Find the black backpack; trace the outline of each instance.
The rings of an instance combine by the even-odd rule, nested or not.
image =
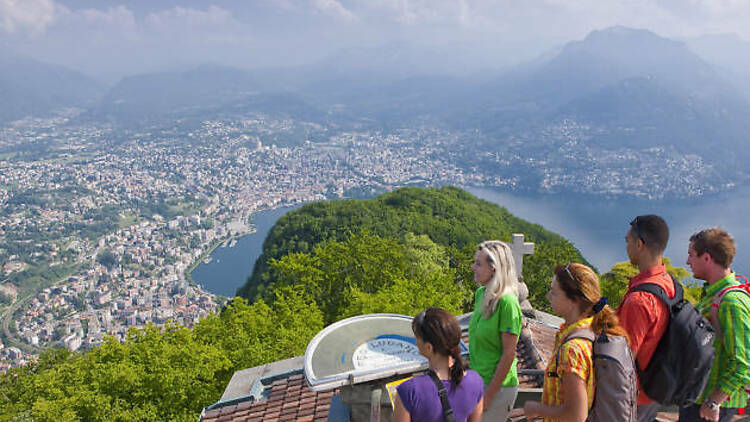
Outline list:
[[[646,283],[636,287],[632,291],[642,291],[650,293],[665,303],[669,311],[670,319],[666,331],[660,340],[648,366],[642,370],[636,362],[636,367],[642,388],[648,397],[663,405],[686,406],[695,403],[707,384],[715,353],[713,346],[714,331],[710,323],[685,299],[682,285],[673,279],[676,296],[671,300],[661,287],[652,283]]]

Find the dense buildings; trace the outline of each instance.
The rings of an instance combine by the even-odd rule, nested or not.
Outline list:
[[[586,143],[592,129],[568,120],[531,135],[537,148],[528,148],[529,139],[487,140],[479,132],[459,132],[428,125],[388,131],[323,124],[259,115],[241,117],[135,131],[74,122],[70,117],[22,120],[0,129],[0,297],[5,304],[3,315],[4,346],[0,349],[3,365],[22,363],[44,346],[60,345],[75,350],[98,344],[108,335],[123,339],[128,328],[170,322],[187,325],[221,305],[222,299],[190,283],[186,273],[216,245],[247,232],[250,216],[257,210],[330,198],[367,195],[405,185],[470,185],[614,195],[692,197],[731,187],[731,182],[719,178],[713,168],[696,156],[681,156],[668,149],[602,151]]]

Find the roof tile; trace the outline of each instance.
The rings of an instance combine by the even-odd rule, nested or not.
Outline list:
[[[224,406],[220,408],[206,411],[201,421],[206,422],[242,421],[257,422],[280,422],[285,421],[308,422],[327,422],[331,404],[331,398],[339,391],[318,392],[312,391],[305,382],[303,373],[295,372],[277,379],[266,390],[267,396],[256,401],[250,399]],[[524,326],[526,334],[531,333],[527,340],[518,342],[518,366],[523,369],[543,369],[552,353],[556,329],[540,322],[528,321]],[[537,387],[540,381],[538,376],[519,375],[523,387]]]

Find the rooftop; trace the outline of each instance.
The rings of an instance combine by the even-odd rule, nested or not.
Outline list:
[[[349,408],[342,399],[342,390],[352,390],[348,385],[331,391],[315,392],[306,383],[303,372],[304,357],[300,356],[239,371],[233,375],[219,402],[205,408],[200,421],[205,422],[248,421],[324,421],[339,422],[350,421]],[[542,382],[542,371],[553,350],[555,334],[561,319],[538,311],[536,318],[524,317],[524,327],[517,348],[519,376],[522,390],[539,395]],[[464,331],[464,341],[468,342],[467,330],[471,313],[458,317]],[[382,384],[390,379],[380,379],[367,384]],[[382,402],[390,406],[386,395]]]

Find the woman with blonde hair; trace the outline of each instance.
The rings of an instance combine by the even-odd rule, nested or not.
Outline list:
[[[518,278],[511,250],[506,243],[499,241],[486,241],[479,244],[472,266],[475,283],[480,286],[475,293],[474,311],[469,326],[470,367],[480,374],[484,382],[484,420],[492,420],[505,421],[513,407],[518,391],[518,379],[516,365],[516,345],[522,324],[521,310],[518,298]]]
[[[574,332],[588,328],[598,337],[603,331],[609,336],[621,336],[627,338],[626,332],[620,325],[614,310],[607,303],[607,299],[601,297],[598,275],[588,266],[578,263],[556,266],[547,297],[554,312],[564,319],[556,336],[554,353],[555,359],[551,359],[546,368],[541,402],[529,401],[525,403],[524,410],[527,421],[540,417],[545,421],[585,421],[594,401],[595,383],[593,364],[593,343],[588,339],[571,336]]]

